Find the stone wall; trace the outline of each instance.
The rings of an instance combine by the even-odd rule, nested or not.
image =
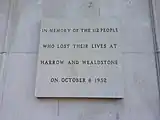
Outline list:
[[[57,120],[160,120],[159,101],[159,96],[155,63],[155,55],[153,45],[153,37],[149,7],[149,3],[147,0],[44,0],[43,2],[40,0],[0,0],[0,120]],[[106,18],[111,17],[120,20],[123,26],[123,70],[125,85],[125,92],[124,99],[48,99],[38,99],[34,96],[36,72],[36,66],[39,38],[40,20],[42,17],[46,17],[59,19],[64,18],[77,18],[81,19],[86,18],[98,18],[96,17]],[[159,42],[160,17],[159,12],[160,8],[160,4],[159,0],[153,1],[155,18],[156,18],[156,27],[157,41]],[[91,1],[93,2],[92,7],[88,7]]]

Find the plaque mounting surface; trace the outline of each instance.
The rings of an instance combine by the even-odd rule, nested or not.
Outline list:
[[[80,20],[58,19],[43,19],[41,22],[40,43],[39,48],[37,68],[36,87],[35,93],[36,97],[62,97],[85,98],[123,98],[124,90],[124,85],[122,75],[122,69],[121,40],[121,36],[120,22],[114,19],[100,19],[90,20],[84,19]]]

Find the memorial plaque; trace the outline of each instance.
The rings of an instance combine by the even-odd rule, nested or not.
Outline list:
[[[41,22],[40,41],[38,57],[37,69],[36,88],[35,93],[36,97],[62,97],[85,98],[123,98],[123,87],[122,68],[121,41],[122,43],[121,35],[121,31],[120,22],[116,19],[102,19],[75,19],[74,20],[68,19],[43,19]]]

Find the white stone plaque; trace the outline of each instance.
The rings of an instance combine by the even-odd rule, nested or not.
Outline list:
[[[76,19],[72,20],[68,19],[44,19],[41,21],[40,42],[39,49],[37,70],[36,87],[35,93],[36,97],[62,97],[85,98],[123,98],[124,94],[123,85],[122,70],[121,51],[121,47],[120,43],[122,42],[121,35],[120,22],[115,19],[102,19]]]

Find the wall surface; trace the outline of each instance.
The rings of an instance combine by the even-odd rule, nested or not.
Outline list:
[[[149,3],[147,0],[44,0],[42,3],[42,0],[0,0],[0,120],[76,120],[160,120],[159,101],[159,96],[155,63],[155,56],[153,46],[153,37],[149,7]],[[85,18],[89,19],[93,19],[98,17],[105,18],[111,17],[118,20],[122,23],[123,51],[123,70],[125,85],[125,94],[124,99],[67,99],[38,99],[34,96],[36,72],[36,67],[39,38],[40,21],[42,17],[45,17],[59,19],[72,19],[77,18],[81,19]],[[160,7],[160,3],[158,0],[154,2],[154,12],[156,15],[156,32],[160,35],[159,31],[160,27],[160,19],[158,3]],[[93,2],[92,7],[88,7],[91,1]],[[159,37],[157,34],[157,40],[159,44]]]

